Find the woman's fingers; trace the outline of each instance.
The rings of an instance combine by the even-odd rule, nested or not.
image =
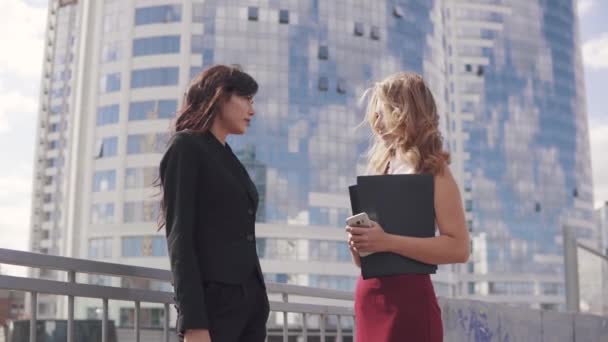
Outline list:
[[[368,236],[366,235],[352,235],[349,240],[349,241],[358,242],[363,242],[368,240]]]

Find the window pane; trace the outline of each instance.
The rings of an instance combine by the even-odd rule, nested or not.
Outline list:
[[[116,181],[116,170],[105,170],[103,171],[97,171],[94,173],[93,188],[94,192],[106,191],[110,191],[115,189]]]
[[[356,22],[354,28],[354,34],[357,36],[363,36],[364,34],[364,26],[362,23],[358,22]]]
[[[193,3],[192,6],[192,22],[197,23],[202,23],[204,19],[203,14],[203,3]]]
[[[141,25],[177,22],[181,21],[181,5],[165,5],[159,6],[137,8],[135,14],[135,26]]]
[[[190,79],[193,79],[202,72],[202,67],[196,66],[194,66],[190,68]]]
[[[372,39],[377,40],[381,39],[380,38],[380,30],[378,26],[372,26],[371,29],[370,35]]]
[[[248,10],[248,19],[251,21],[257,21],[258,19],[258,8],[256,7],[249,7]]]
[[[162,119],[173,118],[177,107],[177,100],[159,100],[157,101],[151,101],[131,102],[129,109],[129,121],[143,120],[150,119]]]
[[[328,46],[324,45],[321,45],[319,48],[318,55],[319,59],[326,60],[328,59],[329,55]]]
[[[119,118],[119,107],[118,103],[113,105],[98,107],[97,116],[97,126],[117,123]]]
[[[319,90],[323,91],[327,91],[329,86],[329,82],[327,77],[323,76],[322,75],[319,79],[318,86]]]
[[[129,135],[127,138],[127,154],[154,153],[160,153],[164,152],[170,136],[168,133],[159,133],[155,134],[139,134]]]
[[[203,40],[203,35],[192,35],[191,40],[191,53],[196,54],[202,54],[204,49]]]
[[[165,36],[145,38],[133,39],[133,56],[141,56],[161,54],[166,54],[179,53],[180,49],[180,35],[174,35],[172,36]]]
[[[107,93],[112,92],[119,91],[121,87],[121,77],[120,73],[111,73],[113,74],[109,74],[102,76],[100,83],[100,92],[103,93]]]
[[[103,138],[99,140],[98,149],[96,152],[96,158],[100,158],[116,156],[117,155],[118,141],[118,137],[106,137],[108,138]]]
[[[139,102],[134,102],[130,103],[129,110],[129,121],[142,120],[148,119],[151,114],[155,112],[155,101],[143,101]]]
[[[158,113],[157,117],[161,119],[170,119],[174,117],[177,109],[177,100],[159,100],[158,105]]]
[[[102,49],[102,62],[105,63],[117,61],[122,58],[122,41],[114,41],[112,42],[106,42]]]
[[[123,219],[125,223],[141,222],[154,222],[157,220],[160,206],[158,201],[139,201],[135,202],[126,202],[123,207],[124,211],[123,215]]]
[[[100,204],[95,204],[92,206],[91,217],[91,224],[107,224],[114,223],[114,203],[102,203]]]
[[[132,71],[131,88],[153,87],[160,86],[164,86],[177,85],[178,81],[179,71],[179,67],[167,67],[163,68],[154,68],[135,70]]]
[[[289,22],[289,11],[287,10],[280,10],[279,15],[279,22],[282,24],[288,24]]]

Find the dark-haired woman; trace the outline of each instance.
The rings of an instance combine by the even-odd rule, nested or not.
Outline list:
[[[160,183],[162,191],[162,217],[161,227],[165,227],[178,314],[177,329],[180,339],[187,342],[264,341],[266,336],[266,323],[269,312],[269,303],[257,253],[254,228],[258,201],[258,193],[247,172],[225,141],[229,134],[245,134],[254,116],[253,98],[259,88],[256,81],[249,75],[234,67],[218,65],[207,69],[194,79],[187,92],[185,102],[176,119],[174,133],[160,164]]]

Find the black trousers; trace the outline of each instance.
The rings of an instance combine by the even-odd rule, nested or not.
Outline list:
[[[267,294],[262,282],[261,276],[255,270],[245,283],[237,285],[217,282],[208,282],[204,283],[205,291],[205,297],[210,326],[209,330],[212,342],[264,342],[266,337],[266,325],[269,314],[269,304]],[[180,341],[183,341],[183,336],[180,336]]]

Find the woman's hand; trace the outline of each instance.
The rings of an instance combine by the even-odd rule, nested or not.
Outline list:
[[[384,252],[389,251],[390,234],[386,233],[382,227],[377,222],[371,221],[373,227],[369,228],[347,226],[346,230],[349,234],[349,239],[348,243],[350,248],[358,253],[365,253]]]
[[[205,329],[190,329],[186,331],[184,342],[211,342],[210,333],[209,335],[209,330]]]

